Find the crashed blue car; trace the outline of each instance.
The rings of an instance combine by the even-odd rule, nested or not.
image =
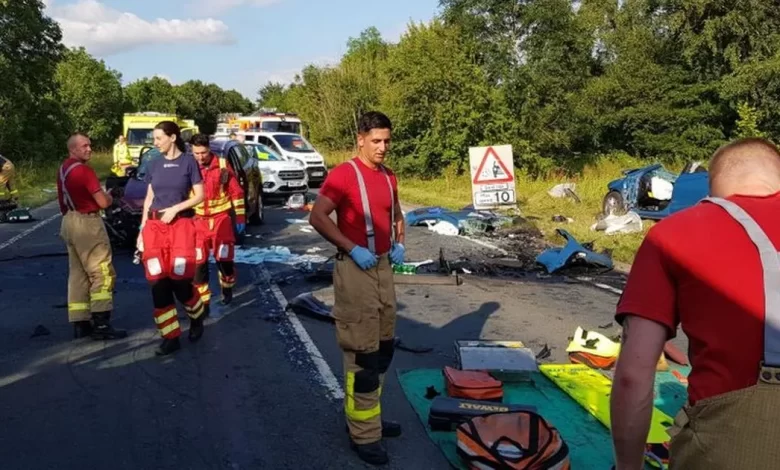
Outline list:
[[[694,205],[707,196],[709,191],[708,172],[697,162],[691,162],[678,174],[668,171],[660,164],[654,164],[642,168],[623,171],[624,176],[609,183],[608,192],[603,200],[602,211],[604,215],[613,215],[620,216],[632,210],[644,219],[659,220]]]

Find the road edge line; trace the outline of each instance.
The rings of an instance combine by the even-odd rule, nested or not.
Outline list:
[[[0,245],[0,252],[4,249],[9,247],[32,233],[37,230],[50,223],[55,219],[61,216],[61,214],[57,213],[39,222],[35,225],[22,232],[8,240]]]
[[[317,371],[321,384],[325,387],[328,394],[333,400],[342,400],[344,397],[344,392],[338,380],[327,362],[324,358],[316,345],[294,312],[288,310],[288,302],[281,290],[271,277],[264,265],[257,265],[269,286],[274,296],[281,306],[295,333],[299,340],[303,345],[310,357]]]

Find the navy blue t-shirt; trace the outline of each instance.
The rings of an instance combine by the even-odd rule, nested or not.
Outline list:
[[[146,183],[151,185],[154,193],[154,198],[150,208],[154,210],[159,210],[167,208],[189,199],[192,186],[202,182],[200,171],[196,160],[191,153],[185,153],[174,159],[158,158],[151,161],[144,179]]]

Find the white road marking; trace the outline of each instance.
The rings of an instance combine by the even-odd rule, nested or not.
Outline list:
[[[269,284],[272,292],[289,320],[299,340],[304,346],[316,368],[319,375],[319,379],[322,384],[327,390],[329,396],[334,400],[340,400],[344,398],[344,392],[332,370],[300,321],[295,313],[287,310],[288,303],[286,298],[263,265],[258,265],[261,271],[266,280]]]
[[[0,244],[0,251],[10,246],[24,238],[30,234],[55,220],[57,218],[61,216],[61,214],[57,213],[31,227],[23,232],[13,237],[4,243]]]

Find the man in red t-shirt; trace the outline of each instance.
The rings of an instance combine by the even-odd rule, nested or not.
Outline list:
[[[675,336],[679,325],[687,335],[692,369],[688,379],[688,402],[668,430],[671,438],[670,461],[671,469],[763,469],[778,468],[780,433],[780,367],[780,264],[778,257],[780,236],[780,154],[774,144],[761,139],[741,139],[716,151],[709,166],[711,197],[656,224],[647,235],[638,252],[622,296],[618,304],[616,318],[623,326],[623,342],[614,378],[611,402],[612,431],[618,470],[641,470],[653,403],[653,384],[657,361],[667,340]]]
[[[338,249],[334,271],[335,302],[332,313],[336,323],[337,341],[343,352],[345,368],[345,412],[352,448],[362,460],[374,464],[388,463],[387,453],[381,441],[383,437],[397,437],[402,433],[399,424],[381,419],[380,396],[385,375],[392,361],[394,350],[396,302],[392,265],[404,262],[404,221],[397,194],[397,182],[393,173],[383,165],[391,139],[391,122],[383,113],[370,112],[360,117],[357,141],[359,149],[358,156],[332,170],[321,188],[310,217],[310,224]],[[329,216],[336,211],[337,224]]]
[[[115,272],[113,267],[111,246],[100,212],[112,204],[112,197],[104,191],[93,169],[86,165],[91,157],[91,143],[89,138],[82,134],[73,134],[68,141],[69,157],[64,161],[58,172],[57,179],[58,199],[63,218],[61,226],[61,236],[67,245],[69,261],[68,292],[68,321],[74,324],[74,338],[90,336],[94,339],[112,339],[126,337],[126,332],[114,329],[109,322],[113,305],[113,290],[115,282]]]

